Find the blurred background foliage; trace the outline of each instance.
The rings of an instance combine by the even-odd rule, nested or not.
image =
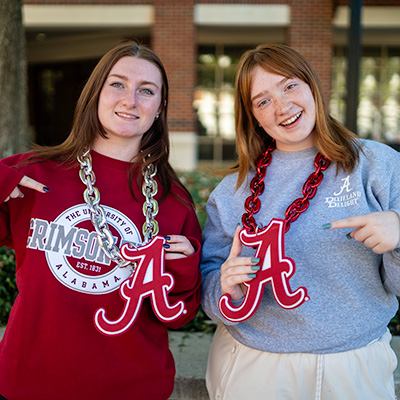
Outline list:
[[[9,249],[5,247],[1,247],[0,250],[0,326],[6,325],[7,323],[10,311],[18,293],[16,284],[15,275],[15,262],[14,251]]]
[[[210,194],[222,178],[222,175],[216,174],[213,170],[205,168],[200,168],[194,171],[181,173],[179,177],[192,196],[196,207],[196,212],[202,229],[204,229],[206,219],[206,204]]]

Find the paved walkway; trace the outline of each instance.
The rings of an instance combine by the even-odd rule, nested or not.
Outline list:
[[[205,386],[204,380],[209,349],[212,339],[212,334],[177,332],[170,332],[170,347],[175,359],[176,365],[176,373],[175,388],[170,400],[209,400]],[[394,336],[392,340],[391,344],[399,360],[400,360],[400,336]],[[398,367],[394,374],[397,396],[400,400],[400,367]],[[2,337],[5,329],[0,327],[0,340]]]
[[[195,333],[191,333],[170,331],[170,348],[175,360],[176,370],[175,388],[170,400],[209,400],[204,379],[206,371],[207,361],[209,348],[212,340],[213,334]]]

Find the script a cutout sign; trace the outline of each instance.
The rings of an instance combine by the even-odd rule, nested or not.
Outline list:
[[[121,334],[128,330],[135,321],[138,315],[143,301],[146,297],[150,297],[153,310],[158,319],[164,322],[170,322],[175,320],[187,312],[183,301],[179,301],[171,307],[168,301],[168,294],[172,289],[174,285],[174,280],[173,276],[165,271],[164,266],[165,259],[164,242],[164,238],[156,235],[148,244],[135,248],[130,247],[128,243],[124,244],[119,251],[125,259],[137,263],[136,269],[133,275],[122,283],[120,287],[120,296],[125,302],[124,308],[119,318],[114,321],[107,319],[105,309],[101,308],[96,311],[94,317],[94,323],[97,329],[103,334],[112,336]]]
[[[237,307],[233,306],[230,294],[225,294],[220,297],[219,304],[220,311],[225,318],[232,322],[240,322],[250,318],[256,311],[261,301],[265,285],[270,282],[272,287],[274,297],[281,307],[287,309],[292,309],[298,307],[306,301],[309,301],[306,288],[301,287],[293,292],[290,287],[289,279],[295,274],[295,263],[291,258],[285,257],[284,247],[285,221],[280,219],[272,219],[267,227],[255,233],[249,233],[243,228],[240,233],[240,239],[244,246],[257,247],[255,257],[260,258],[262,267],[251,281],[243,284],[247,286],[247,291],[242,303]]]

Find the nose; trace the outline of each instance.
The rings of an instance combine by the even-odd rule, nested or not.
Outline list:
[[[122,99],[122,102],[124,106],[128,108],[132,108],[136,107],[137,103],[137,96],[135,91],[134,91],[128,90],[130,91],[127,91]]]
[[[291,107],[291,103],[290,100],[283,95],[281,95],[275,99],[275,106],[277,113],[282,114],[286,113],[290,108]]]

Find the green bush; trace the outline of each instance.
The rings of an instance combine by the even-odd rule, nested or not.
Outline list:
[[[212,171],[204,168],[205,169],[198,169],[194,171],[181,173],[179,177],[192,196],[194,201],[196,205],[196,211],[200,224],[203,230],[206,220],[206,204],[210,194],[215,187],[221,180],[222,176],[214,174]]]
[[[392,335],[399,336],[400,334],[400,308],[392,319],[388,326],[390,331]]]
[[[8,321],[10,311],[18,293],[16,284],[15,271],[15,258],[14,251],[9,249],[5,247],[1,247],[0,250],[0,326],[6,325]]]
[[[204,229],[207,216],[206,211],[206,203],[212,191],[221,180],[222,176],[216,175],[211,171],[207,169],[199,169],[195,171],[181,173],[179,177],[192,196],[196,206],[196,213],[202,229]],[[212,322],[204,312],[201,306],[198,313],[194,319],[178,330],[189,332],[203,332],[207,333],[215,331],[216,327],[216,324]]]

